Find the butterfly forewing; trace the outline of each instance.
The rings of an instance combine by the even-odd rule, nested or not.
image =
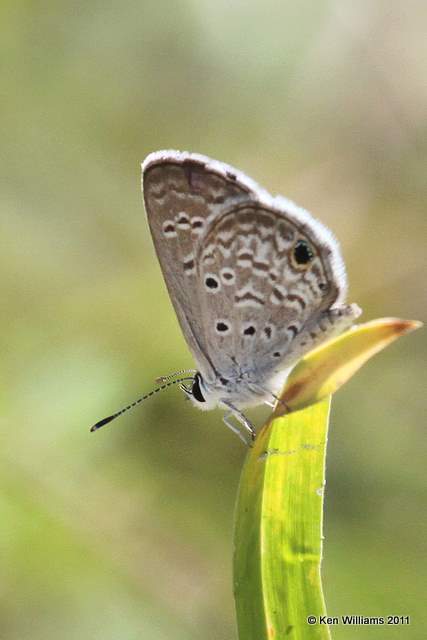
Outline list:
[[[202,314],[196,259],[200,242],[214,220],[233,205],[256,198],[255,186],[247,179],[225,165],[221,165],[196,154],[181,154],[177,152],[162,152],[149,155],[143,166],[143,192],[146,211],[155,247],[167,287],[185,337],[200,368],[209,379],[215,377],[206,340],[207,321]]]

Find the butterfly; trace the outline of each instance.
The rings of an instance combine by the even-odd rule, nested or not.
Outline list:
[[[167,150],[151,153],[142,164],[142,191],[150,230],[168,292],[186,341],[196,363],[196,369],[178,372],[192,375],[174,380],[173,375],[160,378],[166,384],[93,426],[93,431],[161,389],[179,382],[183,391],[198,408],[207,410],[219,407],[225,410],[224,423],[245,441],[244,433],[232,422],[233,416],[251,439],[255,439],[256,431],[241,409],[266,403],[272,407],[289,372],[301,356],[324,341],[348,329],[361,312],[357,305],[344,303],[347,287],[345,269],[337,241],[329,230],[306,211],[282,196],[273,197],[243,173],[226,164],[195,153]]]

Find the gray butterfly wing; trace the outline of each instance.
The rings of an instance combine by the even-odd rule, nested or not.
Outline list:
[[[285,362],[291,360],[296,337],[308,326],[315,323],[323,312],[342,300],[346,287],[344,269],[337,245],[330,232],[307,213],[286,200],[262,194],[257,202],[244,202],[232,207],[214,220],[205,233],[199,246],[196,261],[199,267],[199,281],[204,344],[215,368],[223,377],[235,379],[237,374],[255,372],[258,381],[283,368]]]
[[[207,341],[201,305],[196,258],[201,238],[214,220],[232,206],[255,199],[260,190],[255,183],[233,168],[200,155],[174,151],[161,151],[149,155],[142,166],[142,185],[145,207],[154,244],[168,290],[185,338],[204,377],[214,380],[216,375]]]

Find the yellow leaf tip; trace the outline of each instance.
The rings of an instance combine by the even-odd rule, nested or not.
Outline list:
[[[394,319],[394,317],[391,321],[392,328],[397,335],[403,335],[407,333],[411,332],[422,327],[423,326],[423,322],[416,320]]]
[[[292,411],[317,402],[326,395],[330,395],[340,388],[364,363],[381,350],[398,338],[423,326],[423,322],[390,317],[374,319],[366,323],[354,325],[350,330],[328,341],[302,358],[290,374],[285,388],[281,395],[281,399],[288,407]],[[279,416],[285,412],[277,404],[274,415]]]

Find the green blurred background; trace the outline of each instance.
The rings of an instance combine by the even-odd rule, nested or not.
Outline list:
[[[231,578],[232,516],[244,447],[221,423],[221,413],[202,414],[191,407],[176,389],[157,397],[99,433],[90,436],[88,426],[154,386],[154,377],[192,364],[170,304],[151,244],[140,195],[140,163],[151,150],[174,148],[198,151],[240,167],[272,192],[280,192],[314,212],[339,237],[348,269],[351,300],[363,306],[365,319],[391,315],[422,320],[426,312],[425,225],[427,138],[426,30],[427,4],[419,1],[315,0],[252,3],[219,1],[27,2],[3,0],[0,7],[1,101],[2,366],[3,370],[2,444],[0,451],[0,637],[9,640],[88,640],[232,640],[236,638]],[[425,533],[425,335],[420,331],[401,340],[369,364],[334,399],[328,455],[324,576],[329,615],[412,615],[412,626],[404,628],[334,628],[334,638],[424,638],[426,621],[421,557]]]

